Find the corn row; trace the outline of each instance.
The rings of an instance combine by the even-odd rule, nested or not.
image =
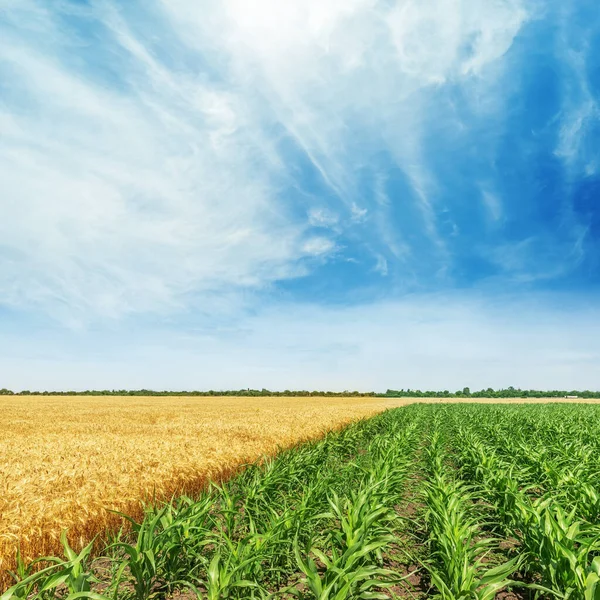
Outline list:
[[[512,560],[496,566],[491,566],[484,561],[497,547],[497,540],[481,535],[482,514],[475,510],[475,494],[455,477],[454,470],[446,461],[447,450],[438,429],[434,429],[426,449],[426,459],[429,477],[424,487],[424,492],[427,509],[426,517],[431,553],[429,568],[432,583],[439,593],[434,597],[446,600],[455,600],[463,598],[475,598],[479,600],[491,600],[501,590],[511,583],[510,576],[517,568],[517,560]]]

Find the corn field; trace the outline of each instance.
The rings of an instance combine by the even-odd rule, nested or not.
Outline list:
[[[267,598],[327,600],[405,598],[474,599],[560,598],[578,600],[600,600],[600,407],[580,404],[454,405],[417,404],[387,411],[248,466],[225,482],[215,483],[194,494],[147,506],[143,516],[118,515],[123,525],[101,546],[71,547],[66,533],[61,536],[62,554],[31,561],[17,557],[12,584],[0,599],[34,598],[151,599],[263,599]]]

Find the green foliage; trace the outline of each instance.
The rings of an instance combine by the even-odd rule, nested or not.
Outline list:
[[[67,540],[65,531],[61,537],[65,556],[65,560],[54,557],[46,557],[38,559],[29,565],[25,565],[18,555],[17,572],[12,574],[17,583],[0,596],[0,600],[24,599],[33,598],[55,598],[59,589],[67,590],[67,599],[81,598],[85,597],[97,600],[104,600],[103,596],[91,591],[91,584],[99,582],[90,569],[90,557],[93,545],[93,540],[78,553],[73,550]],[[50,565],[40,570],[35,570],[37,563],[50,563]]]

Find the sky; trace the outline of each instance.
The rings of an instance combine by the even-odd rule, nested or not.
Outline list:
[[[600,11],[595,0],[224,0],[218,3],[201,0],[0,0],[0,386],[17,390],[118,389],[236,389],[240,388],[357,390],[497,388],[600,389]]]

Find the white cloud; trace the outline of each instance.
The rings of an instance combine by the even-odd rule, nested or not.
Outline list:
[[[4,78],[10,93],[0,109],[0,177],[2,181],[0,237],[4,259],[0,266],[0,303],[48,312],[73,321],[149,311],[178,311],[234,288],[256,288],[298,274],[302,257],[335,251],[335,243],[322,237],[306,241],[306,227],[318,217],[315,212],[304,223],[296,219],[284,195],[293,177],[273,131],[278,127],[304,151],[329,187],[346,205],[350,222],[377,227],[383,220],[369,219],[356,185],[357,174],[382,141],[412,182],[423,214],[424,229],[434,244],[441,245],[435,224],[432,194],[435,187],[420,148],[425,118],[418,97],[440,81],[474,78],[506,51],[526,16],[517,0],[437,0],[431,5],[404,0],[392,5],[374,0],[281,2],[277,0],[210,2],[165,0],[155,25],[168,15],[173,40],[186,47],[186,61],[176,59],[158,31],[149,32],[131,13],[110,2],[78,7],[72,18],[83,15],[107,34],[96,50],[119,77],[112,86],[101,80],[94,64],[74,60],[79,39],[59,23],[43,2],[11,3],[0,41]],[[60,3],[56,10],[76,10]]]
[[[308,221],[310,225],[320,227],[330,227],[336,225],[339,221],[339,215],[338,215],[326,208],[311,208],[308,212]]]
[[[518,1],[496,2],[463,2],[459,0],[435,0],[425,3],[408,0],[395,4],[386,17],[402,71],[424,84],[439,84],[449,79],[478,73],[489,63],[503,55],[511,45],[515,34],[527,16],[523,6]]]
[[[426,3],[407,0],[389,3],[375,0],[279,2],[275,0],[262,0],[249,4],[240,0],[222,2],[218,11],[210,10],[214,5],[183,0],[162,2],[190,44],[202,50],[210,45],[229,59],[239,84],[260,92],[260,100],[275,120],[279,121],[311,161],[331,190],[345,201],[353,219],[361,220],[354,206],[362,204],[357,180],[375,152],[389,152],[412,184],[423,219],[422,226],[442,257],[445,250],[435,222],[435,178],[428,168],[421,141],[432,116],[427,111],[426,97],[442,82],[476,85],[478,98],[484,97],[483,74],[506,52],[527,17],[523,1],[507,0],[491,3],[484,0],[438,0]],[[493,97],[486,97],[487,111],[495,105]],[[369,225],[376,228],[381,220],[371,219]]]
[[[364,220],[368,212],[367,208],[361,208],[360,206],[353,202],[350,208],[352,221],[356,222],[360,222]]]
[[[106,89],[69,71],[56,57],[43,55],[31,40],[19,43],[9,38],[0,43],[4,59],[14,70],[12,83],[25,90],[26,111],[17,106],[1,109],[0,174],[3,189],[0,234],[5,259],[0,266],[1,303],[78,315],[118,315],[124,312],[181,308],[188,293],[212,292],[230,286],[253,286],[295,275],[295,261],[305,255],[302,224],[291,223],[273,188],[283,175],[268,153],[270,144],[254,124],[243,99],[186,74],[172,73],[159,66],[136,38],[110,16],[106,19],[117,32],[121,43],[138,61],[141,74],[125,72],[131,90],[128,94]],[[49,37],[60,35],[50,20],[45,27]]]
[[[321,237],[313,237],[306,241],[303,246],[304,251],[308,254],[313,255],[321,255],[325,254],[329,252],[335,247],[335,243],[331,240],[327,238]]]

